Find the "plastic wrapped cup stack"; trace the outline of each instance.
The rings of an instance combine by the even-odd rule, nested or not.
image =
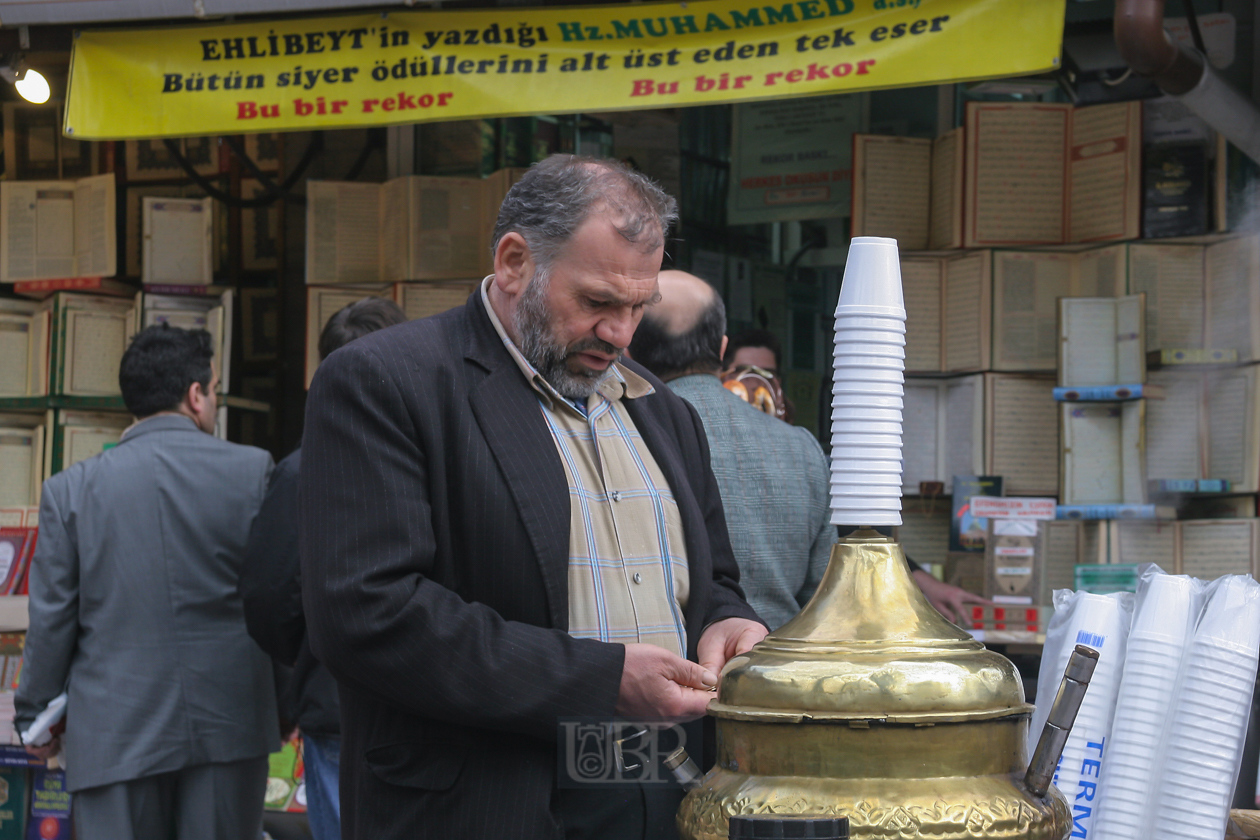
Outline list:
[[[1187,576],[1154,575],[1140,598],[1127,646],[1111,736],[1107,746],[1103,782],[1096,827],[1099,837],[1111,840],[1145,840],[1147,832],[1143,824],[1150,810],[1158,749],[1169,722],[1169,695],[1174,691],[1181,662],[1198,612],[1197,582]]]
[[[1260,585],[1248,576],[1231,576],[1217,581],[1190,644],[1168,727],[1158,789],[1154,801],[1158,809],[1152,834],[1156,840],[1218,840],[1224,833],[1248,720],[1260,644]]]
[[[851,243],[836,314],[833,368],[831,507],[834,525],[901,525],[902,420],[904,375],[905,313],[896,240],[877,237],[855,237]]]

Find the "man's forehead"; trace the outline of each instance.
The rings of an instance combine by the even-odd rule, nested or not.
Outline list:
[[[656,274],[636,273],[622,273],[611,271],[598,271],[579,274],[577,285],[583,293],[596,295],[623,303],[638,304],[652,304],[660,299],[659,286]]]

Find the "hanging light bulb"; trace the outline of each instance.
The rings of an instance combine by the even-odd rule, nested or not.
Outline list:
[[[29,102],[36,104],[42,104],[48,101],[51,92],[49,84],[45,76],[39,72],[28,67],[24,55],[16,54],[11,57],[7,65],[0,66],[0,78],[14,85],[20,95]]]
[[[21,96],[28,101],[35,104],[42,104],[48,101],[50,94],[50,87],[46,78],[39,72],[33,69],[27,69],[23,77],[14,82],[16,89]]]

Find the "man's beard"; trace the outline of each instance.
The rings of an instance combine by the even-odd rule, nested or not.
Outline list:
[[[601,371],[592,370],[576,362],[570,366],[571,359],[581,352],[596,351],[619,358],[624,350],[593,336],[566,346],[554,337],[546,296],[549,279],[541,268],[535,274],[518,301],[513,320],[518,339],[518,348],[523,356],[562,397],[574,400],[587,398],[606,380],[614,375],[612,365]]]

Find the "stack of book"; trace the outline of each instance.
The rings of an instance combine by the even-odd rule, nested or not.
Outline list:
[[[308,185],[306,270],[307,305],[305,377],[308,388],[319,362],[318,339],[325,324],[340,308],[370,295],[393,299],[410,319],[423,318],[463,304],[482,278],[493,272],[492,233],[502,199],[526,170],[508,167],[483,178],[404,175],[382,184],[313,181]]]

